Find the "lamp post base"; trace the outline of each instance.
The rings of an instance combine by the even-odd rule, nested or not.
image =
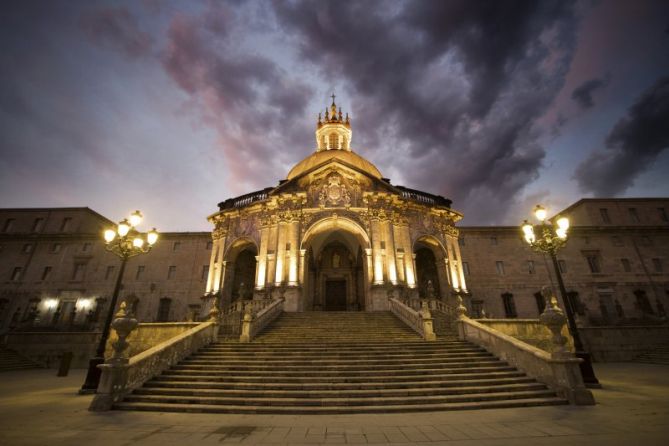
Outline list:
[[[584,384],[588,388],[601,388],[602,386],[599,382],[595,375],[594,368],[593,370],[590,354],[585,351],[576,351],[575,356],[584,360],[579,365]]]
[[[101,370],[97,366],[104,363],[105,361],[103,357],[95,357],[89,360],[89,366],[86,378],[84,383],[78,393],[81,394],[92,394],[96,393],[99,383],[101,375]]]

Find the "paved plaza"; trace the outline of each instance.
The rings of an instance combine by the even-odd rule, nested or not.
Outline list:
[[[76,395],[76,391],[83,381],[84,370],[75,370],[66,378],[57,378],[54,370],[37,370],[10,372],[0,374],[0,444],[4,446],[25,445],[194,445],[242,444],[279,445],[306,444],[481,445],[521,444],[526,445],[669,445],[669,366],[625,363],[595,364],[603,388],[594,392],[598,405],[586,407],[562,406],[446,412],[424,412],[401,414],[391,414],[319,416],[235,415],[136,412],[91,413],[86,410],[92,397]]]

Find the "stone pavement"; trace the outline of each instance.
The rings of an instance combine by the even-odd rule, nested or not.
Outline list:
[[[35,370],[0,373],[0,446],[25,445],[161,445],[282,445],[355,444],[430,445],[605,445],[669,445],[669,365],[612,363],[594,365],[604,389],[594,390],[598,405],[586,407],[562,406],[446,412],[431,412],[399,414],[301,416],[283,415],[234,415],[128,412],[89,413],[86,409],[92,397],[75,395],[82,382],[86,371],[76,370],[67,378],[56,378],[54,370]]]

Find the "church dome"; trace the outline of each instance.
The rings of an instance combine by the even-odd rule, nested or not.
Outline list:
[[[351,151],[350,145],[352,138],[351,122],[347,112],[344,118],[340,107],[338,110],[335,101],[335,97],[333,93],[331,106],[325,108],[324,120],[319,112],[315,135],[317,145],[316,152],[305,158],[292,168],[288,174],[287,179],[290,180],[332,160],[337,160],[361,170],[378,179],[382,178],[380,171],[369,161]]]
[[[350,165],[359,169],[378,179],[382,178],[380,171],[369,161],[357,154],[351,151],[341,150],[323,150],[312,154],[301,161],[292,168],[287,175],[287,179],[290,180],[314,168],[331,160],[339,160],[346,164]]]

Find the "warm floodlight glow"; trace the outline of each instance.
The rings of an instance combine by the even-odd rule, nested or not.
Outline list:
[[[78,302],[80,308],[85,309],[89,308],[91,304],[91,300],[89,299],[80,299]]]
[[[537,205],[534,210],[534,213],[537,219],[543,222],[546,219],[547,213],[546,209],[540,205]]]
[[[144,242],[143,238],[137,237],[133,239],[133,246],[137,247],[135,248],[140,248],[143,246]]]
[[[559,227],[556,231],[556,235],[561,239],[566,239],[567,237],[567,233],[566,229],[560,228]]]
[[[525,221],[522,227],[522,230],[524,234],[525,241],[530,244],[534,243],[536,239],[533,226],[526,221]]]
[[[130,226],[127,220],[123,220],[123,221],[119,223],[117,231],[120,236],[123,237],[127,235],[130,229]]]
[[[107,243],[109,243],[114,240],[114,239],[116,236],[116,231],[115,231],[111,229],[108,229],[104,231],[104,238]]]
[[[562,217],[556,221],[559,228],[564,230],[565,231],[568,229],[570,225],[569,220],[567,217]]]
[[[58,303],[58,300],[56,299],[47,299],[45,302],[45,307],[46,305],[47,309],[52,309],[56,307]]]
[[[142,220],[143,217],[140,211],[136,210],[135,212],[130,215],[129,222],[132,227],[134,227],[140,224]]]
[[[156,228],[153,228],[152,230],[148,232],[147,237],[147,241],[149,245],[152,245],[157,241],[158,237],[158,233],[156,230]]]

